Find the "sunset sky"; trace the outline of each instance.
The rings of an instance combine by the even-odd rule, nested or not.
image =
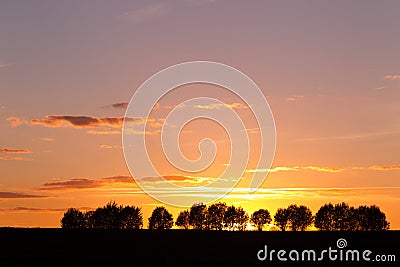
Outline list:
[[[220,201],[241,206],[250,213],[260,208],[267,208],[273,215],[277,209],[293,203],[307,205],[315,213],[323,203],[346,202],[353,206],[377,204],[386,214],[392,229],[400,229],[400,50],[400,2],[395,0],[278,1],[181,0],[174,1],[1,1],[0,6],[0,226],[37,227],[59,227],[62,214],[69,206],[86,210],[105,205],[110,199],[125,205],[142,206],[146,227],[148,217],[154,207],[162,204],[143,193],[129,173],[122,149],[122,125],[126,107],[137,88],[152,75],[165,68],[180,63],[197,60],[220,62],[236,68],[248,75],[259,87],[269,102],[276,124],[276,154],[270,173],[257,193],[248,193],[251,174],[256,171],[259,148],[259,131],[249,109],[240,98],[217,86],[198,84],[182,86],[161,99],[154,108],[145,132],[149,154],[160,173],[175,184],[197,186],[217,178],[229,163],[229,138],[223,128],[210,121],[194,121],[185,126],[180,137],[182,151],[190,160],[199,157],[198,142],[208,136],[216,142],[218,150],[216,159],[208,169],[195,175],[179,171],[168,163],[162,153],[160,134],[164,120],[171,110],[185,100],[199,96],[215,97],[233,108],[245,122],[250,142],[250,159],[244,176],[235,189]],[[176,217],[182,208],[166,206]],[[218,105],[196,107],[218,110]],[[196,195],[187,194],[196,203]],[[137,177],[151,181],[150,177]]]

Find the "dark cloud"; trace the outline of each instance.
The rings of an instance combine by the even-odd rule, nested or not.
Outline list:
[[[110,106],[117,109],[125,109],[127,108],[129,103],[125,102],[118,102],[120,103],[115,103]]]
[[[111,177],[107,177],[98,179],[80,178],[64,180],[59,180],[47,182],[43,184],[39,189],[43,191],[61,191],[78,190],[85,189],[108,188],[129,188],[136,187],[135,180],[130,176],[115,176]],[[179,175],[163,176],[166,181],[181,183],[179,182],[188,183],[201,183],[205,182],[210,181],[215,178],[205,177],[197,177]],[[149,183],[162,183],[165,181],[157,177],[145,177],[143,178],[137,178],[140,182]]]
[[[86,128],[99,127],[104,126],[109,127],[113,127],[120,128],[124,122],[128,123],[137,124],[141,124],[146,122],[146,118],[116,117],[101,117],[101,118],[85,116],[65,116],[67,115],[59,116],[53,115],[49,115],[42,119],[32,119],[30,123],[34,125],[41,125],[47,127],[63,127]],[[147,118],[147,121],[153,121],[153,118]]]
[[[70,190],[91,189],[106,187],[130,187],[135,186],[135,180],[130,176],[114,176],[112,177],[107,177],[98,179],[80,178],[73,179],[52,181],[44,183],[39,189],[45,191],[66,191]],[[190,182],[194,183],[201,182],[206,179],[207,180],[208,178],[186,176],[176,175],[170,176],[164,176],[164,180],[165,179],[171,182]],[[155,182],[163,182],[157,177],[146,177],[138,179],[142,182],[146,182],[150,183]]]
[[[40,188],[41,190],[45,189],[46,190],[58,190],[75,189],[94,188],[101,187],[102,185],[101,180],[95,180],[83,178],[84,179],[72,179],[64,181],[60,181],[50,182],[44,183],[42,188]]]
[[[45,183],[42,186],[39,190],[60,191],[65,190],[84,189],[88,189],[97,188],[118,183],[126,183],[132,185],[135,181],[129,176],[115,176],[113,177],[109,177],[98,179],[92,179],[84,178],[72,179],[60,181],[53,181]]]
[[[0,199],[13,199],[30,198],[45,198],[48,196],[37,195],[25,194],[21,193],[9,192],[0,192]]]
[[[2,153],[32,153],[32,151],[28,149],[15,149],[5,148],[1,148],[0,151]]]

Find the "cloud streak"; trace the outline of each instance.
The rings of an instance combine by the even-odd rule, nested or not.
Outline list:
[[[201,105],[195,105],[194,108],[201,109],[219,109],[224,108],[241,109],[248,108],[248,106],[240,103],[233,103],[229,104],[223,103],[225,104],[219,104]]]
[[[31,161],[32,159],[21,157],[4,156],[3,156],[0,156],[0,160],[9,161]]]
[[[31,122],[32,125],[41,125],[47,127],[65,127],[84,128],[88,128],[104,126],[117,128],[122,126],[123,122],[135,124],[143,124],[146,120],[145,118],[113,117],[103,117],[101,118],[85,116],[61,116],[49,115],[42,119],[32,119]],[[151,118],[146,119],[151,121]]]
[[[128,107],[129,103],[127,102],[119,102],[106,106],[105,107],[105,108],[110,107],[116,109],[126,109]]]
[[[44,118],[38,119],[33,119],[29,122],[19,118],[15,117],[10,117],[5,120],[9,121],[12,127],[16,127],[24,124],[37,125],[55,128],[62,127],[85,128],[106,127],[117,128],[121,128],[124,122],[128,124],[136,125],[141,124],[148,122],[154,122],[154,118],[126,117],[97,117],[85,116],[53,115],[49,115]],[[50,141],[50,139],[41,139],[43,140]]]
[[[100,145],[100,148],[105,149],[120,149],[123,147],[119,145],[106,145],[102,144],[104,145]]]
[[[44,183],[39,189],[45,191],[61,191],[81,189],[91,189],[103,187],[120,184],[129,184],[130,186],[134,185],[134,179],[129,176],[116,176],[112,177],[108,177],[99,179],[79,178],[64,180],[60,180],[48,182]]]
[[[44,137],[42,138],[40,138],[40,140],[48,142],[51,142],[55,140],[54,138]]]
[[[371,170],[383,171],[396,170],[400,170],[400,165],[388,165],[386,166],[371,166],[367,168]]]
[[[376,165],[372,166],[360,167],[336,168],[325,167],[313,166],[281,166],[275,167],[268,169],[249,169],[245,171],[248,173],[264,173],[268,172],[273,173],[285,171],[295,171],[308,170],[320,172],[326,172],[335,173],[342,172],[348,170],[366,170],[383,171],[400,170],[400,165],[384,165],[382,166]]]
[[[17,206],[19,207],[7,208],[1,208],[0,211],[3,212],[57,212],[66,211],[66,208],[41,208],[25,207]]]
[[[115,130],[108,128],[107,129],[99,130],[90,130],[86,131],[87,134],[98,135],[120,135],[121,133],[121,131],[119,130]]]
[[[296,101],[304,98],[304,96],[302,95],[297,95],[287,98],[287,101]]]
[[[400,74],[395,74],[393,75],[386,75],[385,74],[384,79],[393,80],[400,80]]]
[[[38,195],[26,194],[22,193],[8,192],[0,192],[0,199],[19,199],[42,198],[46,198],[49,196]]]
[[[0,151],[2,153],[19,153],[23,154],[34,153],[31,150],[27,149],[15,149],[5,148],[1,148]]]
[[[265,169],[249,169],[245,172],[251,173],[266,172],[274,173],[284,171],[293,171],[306,170],[310,170],[320,172],[333,172],[331,173],[337,172],[341,172],[345,170],[344,168],[330,168],[326,167],[310,166],[294,166],[290,167],[284,166],[273,167],[275,168]]]
[[[133,188],[137,189],[135,181],[131,176],[112,176],[114,177],[109,177],[97,179],[83,178],[79,178],[64,180],[57,180],[44,183],[39,189],[41,191],[69,191],[73,190],[96,189],[104,189],[127,188],[131,189]],[[214,180],[217,178],[209,177],[186,176],[180,175],[167,175],[162,177],[169,182],[175,183],[196,184],[200,184],[209,182]],[[160,181],[159,177],[144,177],[139,179],[141,183],[148,183],[157,187],[161,187],[166,181]]]

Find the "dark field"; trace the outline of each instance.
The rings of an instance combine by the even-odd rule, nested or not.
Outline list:
[[[268,251],[284,249],[288,253],[294,249],[301,251],[313,249],[317,251],[318,259],[321,250],[330,248],[337,249],[336,241],[340,238],[346,239],[347,245],[342,251],[357,249],[361,253],[367,249],[372,251],[370,262],[366,262],[361,259],[359,263],[352,261],[330,261],[326,254],[323,262],[315,262],[305,261],[295,262],[288,260],[285,264],[289,266],[318,266],[335,263],[333,266],[400,266],[400,231],[377,232],[373,233],[357,232],[245,232],[178,230],[147,230],[125,231],[95,230],[32,229],[2,228],[0,232],[1,249],[0,254],[0,266],[66,266],[204,266],[281,266],[282,262],[278,260],[275,253],[272,262],[267,260],[262,262],[257,259],[257,252],[267,244]],[[377,254],[386,255],[395,255],[396,262],[378,262],[374,260]]]

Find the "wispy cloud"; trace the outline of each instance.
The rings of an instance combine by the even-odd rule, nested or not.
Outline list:
[[[297,95],[289,97],[288,96],[287,101],[296,101],[304,98],[304,96],[302,95]]]
[[[29,153],[34,153],[29,149],[15,149],[5,148],[5,147],[0,149],[0,153],[20,153],[24,154]]]
[[[141,22],[146,21],[164,16],[170,13],[171,13],[172,10],[169,5],[165,2],[164,2],[149,5],[124,13],[118,17],[124,21],[137,22]]]
[[[321,167],[317,166],[281,166],[275,167],[268,169],[250,169],[246,170],[246,172],[251,173],[257,173],[259,172],[264,173],[268,172],[273,173],[284,171],[295,171],[308,170],[320,172],[326,172],[335,173],[342,172],[348,170],[368,170],[381,171],[400,170],[400,165],[384,165],[382,166],[376,165],[372,166],[358,166],[342,168]]]
[[[256,127],[257,128],[249,128],[245,129],[245,131],[252,134],[259,133],[260,133],[260,128]]]
[[[24,122],[26,121],[19,119],[21,118],[14,117],[10,117],[5,119],[11,123],[9,124],[13,127],[16,127],[21,125],[27,122]]]
[[[0,62],[0,68],[3,68],[9,66],[10,64],[2,62]]]
[[[87,130],[86,132],[87,134],[98,135],[120,135],[122,133],[121,130],[116,130],[108,128],[100,130]]]
[[[396,74],[392,75],[386,75],[385,74],[384,79],[393,80],[399,80],[400,78],[400,74]]]
[[[320,172],[341,172],[345,170],[342,168],[333,168],[314,166],[294,166],[290,167],[284,166],[277,166],[279,167],[275,167],[268,169],[250,169],[246,170],[246,172],[251,173],[263,172],[267,172],[274,173],[284,171],[293,171],[306,170],[310,170]]]
[[[199,184],[210,181],[215,180],[215,178],[211,177],[188,176],[186,176],[188,175],[166,175],[162,177],[167,181],[176,183],[183,182],[188,183]],[[160,181],[160,177],[146,177],[142,178],[137,178],[142,182],[147,182],[152,183],[156,182],[163,183],[166,181]]]
[[[55,140],[54,138],[46,137],[42,137],[44,138],[40,138],[40,140],[48,142],[51,142]]]
[[[49,196],[38,195],[26,194],[22,193],[10,192],[0,192],[0,199],[17,199],[34,198],[45,198]]]
[[[385,166],[371,166],[367,168],[371,170],[383,171],[396,170],[400,170],[400,165],[387,165]]]
[[[105,149],[120,149],[123,147],[119,145],[106,145],[102,144],[104,145],[100,145],[100,148]]]
[[[220,103],[222,104],[218,104],[202,105],[195,105],[194,108],[203,109],[217,109],[226,108],[239,109],[248,108],[248,106],[240,103],[233,103],[229,104],[225,103],[224,104]]]
[[[11,161],[32,161],[32,159],[21,157],[4,156],[3,156],[0,156],[0,160]]]

